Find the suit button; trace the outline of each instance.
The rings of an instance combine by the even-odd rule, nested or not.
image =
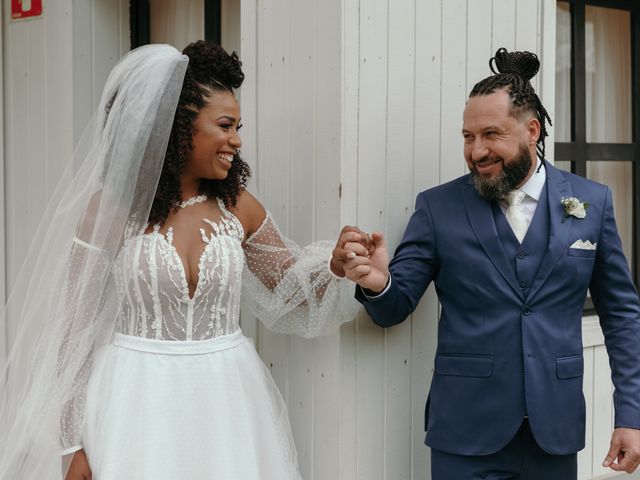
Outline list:
[[[523,314],[525,315],[529,315],[530,313],[530,308],[527,306],[525,306],[523,310]]]
[[[526,282],[522,281],[519,284],[522,289],[527,288],[527,286],[528,286]]]
[[[519,259],[523,259],[528,255],[524,252],[521,251],[517,253],[517,258]]]

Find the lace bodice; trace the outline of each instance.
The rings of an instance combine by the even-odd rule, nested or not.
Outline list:
[[[120,296],[124,300],[117,321],[117,331],[124,334],[163,340],[202,340],[234,332],[238,327],[242,272],[245,260],[242,245],[244,234],[242,225],[235,216],[225,209],[223,204],[219,201],[221,216],[217,221],[203,219],[199,234],[205,246],[198,263],[198,282],[192,297],[190,297],[184,266],[173,243],[173,229],[169,228],[166,235],[159,231],[159,226],[155,226],[152,232],[133,237],[125,245],[116,262],[114,273]]]

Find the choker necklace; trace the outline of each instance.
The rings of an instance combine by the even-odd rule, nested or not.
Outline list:
[[[205,202],[208,198],[206,194],[203,194],[198,196],[192,197],[184,201],[179,204],[179,208],[185,208],[185,207]]]

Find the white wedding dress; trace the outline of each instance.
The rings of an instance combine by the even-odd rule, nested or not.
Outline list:
[[[332,243],[320,241],[302,250],[282,236],[269,214],[260,229],[243,245],[243,227],[219,200],[220,218],[203,220],[199,234],[203,242],[197,287],[190,298],[183,265],[172,242],[173,231],[162,234],[157,226],[149,233],[132,236],[121,249],[111,275],[122,300],[113,341],[96,353],[85,394],[79,393],[67,421],[63,418],[65,454],[84,447],[95,480],[151,479],[156,480],[198,479],[233,480],[284,480],[301,478],[285,403],[250,339],[244,337],[239,327],[241,297],[245,305],[274,331],[296,333],[307,337],[329,333],[353,317],[357,308],[350,282],[335,278],[327,269]],[[96,248],[76,238],[76,249]],[[78,408],[84,409],[83,423],[76,421]]]

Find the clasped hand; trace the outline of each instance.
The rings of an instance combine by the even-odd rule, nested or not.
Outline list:
[[[345,226],[342,230],[333,252],[331,262],[331,269],[333,273],[341,277],[345,277],[355,282],[362,287],[375,292],[381,292],[386,286],[389,274],[388,270],[389,258],[385,241],[381,232],[375,232],[370,235],[354,226]]]

